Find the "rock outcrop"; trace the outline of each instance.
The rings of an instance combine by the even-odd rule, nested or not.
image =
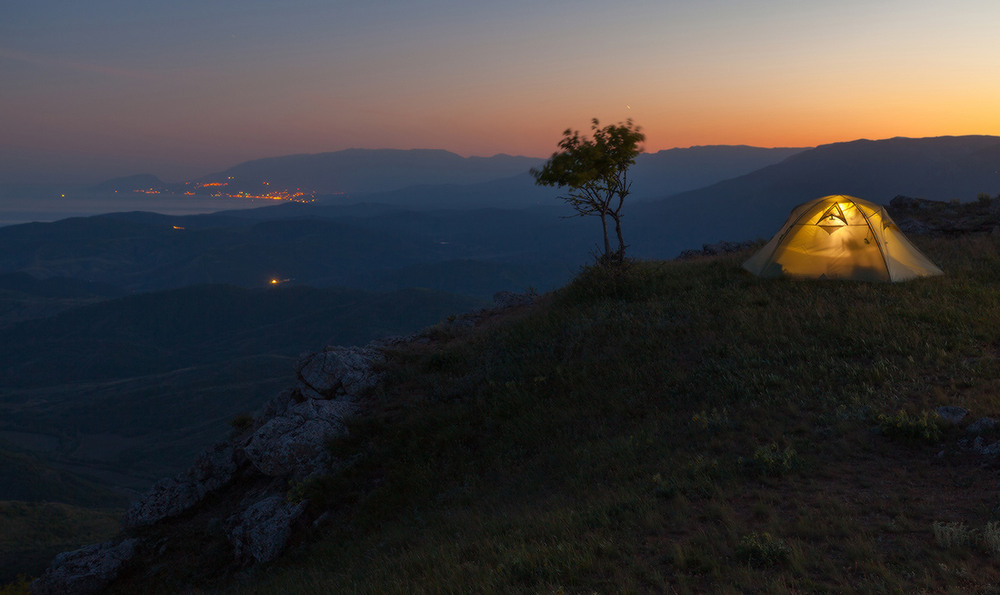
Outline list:
[[[62,553],[56,556],[50,566],[41,577],[32,583],[31,590],[34,595],[64,595],[69,594],[84,595],[101,592],[117,575],[121,568],[133,555],[140,542],[139,539],[132,538],[88,546],[75,551]]]
[[[153,485],[144,497],[133,503],[126,513],[122,523],[129,527],[144,526],[183,513],[199,502],[207,495],[225,485],[231,480],[238,467],[236,460],[236,451],[234,445],[229,443],[220,443],[198,456],[194,465],[186,471],[173,478],[162,479]]]
[[[294,504],[288,502],[286,498],[278,495],[269,495],[255,502],[231,517],[227,523],[226,535],[232,545],[237,559],[243,561],[269,562],[277,557],[283,550],[292,532],[292,525],[305,511],[305,502]]]
[[[333,438],[346,435],[347,430],[344,419],[356,411],[355,403],[341,400],[306,399],[293,405],[280,415],[269,420],[256,430],[242,448],[249,461],[259,473],[273,477],[289,476],[294,480],[299,480],[328,466],[330,461],[325,449],[326,442]]]
[[[345,419],[356,412],[359,402],[380,380],[378,366],[386,360],[384,354],[373,348],[349,348],[331,347],[320,353],[303,356],[296,367],[297,381],[295,388],[282,392],[263,408],[262,413],[245,432],[202,453],[190,468],[175,477],[161,480],[129,507],[122,524],[132,532],[184,514],[202,503],[206,497],[225,488],[239,476],[250,482],[256,477],[282,481],[265,481],[266,488],[243,500],[228,517],[226,535],[233,547],[235,561],[242,563],[267,562],[278,556],[287,544],[294,523],[306,509],[306,502],[289,503],[286,496],[288,485],[329,467],[331,462],[325,447],[327,440],[347,433]],[[143,543],[142,536],[122,540],[88,547],[58,555],[44,575],[32,584],[33,593],[97,593],[110,583]]]
[[[308,355],[300,359],[296,367],[299,389],[307,399],[328,399],[344,397],[354,402],[362,395],[369,391],[377,384],[379,377],[376,366],[385,361],[385,356],[380,352],[370,347],[349,347],[334,346],[326,348],[323,352]]]
[[[900,195],[895,197],[890,201],[888,210],[894,221],[904,233],[939,236],[973,233],[1000,233],[1000,200],[983,195],[979,200],[971,202],[947,202],[908,197]]]
[[[149,527],[196,513],[209,496],[220,493],[220,511],[207,515],[221,523],[233,551],[234,564],[251,564],[271,561],[281,554],[307,508],[307,501],[291,502],[288,497],[289,486],[319,472],[337,468],[326,447],[329,440],[347,434],[347,418],[358,414],[364,401],[381,380],[387,350],[409,344],[425,344],[431,340],[426,335],[382,340],[363,347],[327,347],[322,351],[301,356],[295,367],[295,386],[280,393],[263,407],[261,413],[236,435],[201,454],[189,469],[172,478],[160,480],[128,509],[123,520],[127,537],[58,555],[44,575],[32,584],[33,593],[88,593],[102,591],[139,550],[154,551],[163,547],[163,537],[144,538]],[[455,318],[474,327],[502,309],[532,304],[537,296],[499,292],[496,297],[497,308],[469,313]],[[242,495],[237,492],[249,485],[254,487]]]

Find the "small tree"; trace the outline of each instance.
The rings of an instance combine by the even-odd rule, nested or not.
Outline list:
[[[630,119],[623,123],[601,127],[597,118],[592,120],[592,139],[582,138],[579,131],[565,130],[557,152],[540,168],[531,170],[537,185],[569,188],[568,194],[560,197],[576,209],[579,216],[596,215],[600,217],[603,230],[604,252],[598,259],[601,264],[618,264],[624,262],[626,246],[622,234],[621,221],[624,202],[630,191],[631,183],[627,174],[641,150],[639,144],[645,140],[645,135]],[[608,217],[614,222],[618,243],[617,249],[612,251],[608,228]]]

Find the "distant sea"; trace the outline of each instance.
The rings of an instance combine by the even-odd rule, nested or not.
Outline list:
[[[0,195],[0,227],[31,222],[50,222],[72,217],[78,217],[117,212],[144,211],[173,215],[203,214],[226,210],[243,209],[274,205],[276,201],[263,199],[221,198],[133,194],[113,195],[75,194],[71,191],[56,192],[19,191],[7,189]]]

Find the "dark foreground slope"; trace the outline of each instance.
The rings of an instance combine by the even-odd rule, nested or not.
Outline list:
[[[775,591],[894,592],[989,591],[998,581],[996,457],[988,449],[998,438],[987,422],[969,423],[999,413],[1000,360],[995,346],[1000,332],[1000,239],[985,235],[916,241],[948,275],[896,285],[756,279],[738,268],[744,254],[690,261],[639,263],[620,274],[591,269],[532,308],[481,321],[479,327],[439,326],[391,353],[386,377],[347,437],[331,445],[333,455],[352,464],[321,478],[290,486],[290,498],[308,500],[308,515],[283,558],[265,567],[239,568],[228,543],[214,531],[247,487],[238,483],[165,529],[186,545],[135,560],[111,590],[122,594],[160,585],[165,593],[200,587],[238,593],[419,592],[656,592]],[[947,425],[933,414],[941,406],[963,406],[969,413],[958,425]]]

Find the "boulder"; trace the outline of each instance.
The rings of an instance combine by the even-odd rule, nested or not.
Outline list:
[[[145,495],[131,505],[125,515],[123,522],[126,526],[133,527],[149,525],[163,519],[175,516],[189,509],[199,502],[208,494],[220,488],[231,480],[238,467],[234,457],[234,447],[228,443],[220,443],[196,457],[194,464],[189,469],[173,478],[163,479],[155,483]]]
[[[268,562],[275,559],[286,547],[292,531],[292,524],[304,513],[306,502],[291,504],[283,496],[273,495],[256,502],[232,517],[227,522],[227,537],[234,548],[236,558],[243,561]]]
[[[265,475],[275,477],[290,475],[296,478],[302,478],[322,469],[330,462],[325,443],[332,438],[345,435],[347,431],[344,419],[356,411],[356,405],[348,401],[307,399],[290,407],[283,415],[271,419],[255,431],[244,448],[245,454],[256,470]]]
[[[968,410],[964,408],[956,406],[940,406],[936,411],[940,419],[944,422],[951,425],[959,425],[968,413]]]
[[[972,434],[979,435],[992,432],[996,430],[1000,424],[997,420],[989,417],[984,417],[970,424],[966,428],[966,432]]]
[[[309,354],[301,358],[296,366],[299,389],[306,397],[314,399],[328,399],[342,397],[357,400],[377,385],[381,375],[375,368],[385,361],[385,356],[380,352],[369,347],[353,347],[329,346],[321,352]]]
[[[111,541],[86,547],[57,555],[43,575],[32,583],[31,592],[36,595],[90,594],[103,591],[118,574],[122,566],[133,557],[140,540],[133,538],[117,542]]]
[[[994,441],[988,442],[981,436],[976,436],[976,437],[972,444],[972,449],[979,454],[990,456],[996,456],[1000,455],[1000,441]]]
[[[263,423],[272,418],[284,414],[293,404],[297,402],[295,396],[299,393],[293,389],[285,389],[265,404],[257,419],[257,425]]]

